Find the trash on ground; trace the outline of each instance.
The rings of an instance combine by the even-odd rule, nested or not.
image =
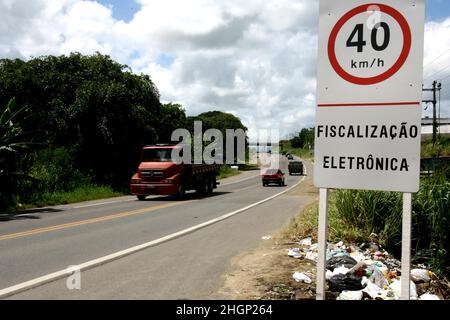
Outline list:
[[[317,253],[308,251],[305,256],[305,258],[312,261],[317,262],[318,253],[317,255]]]
[[[442,300],[436,295],[427,293],[422,295],[419,298],[419,300]]]
[[[330,291],[335,292],[339,292],[347,290],[350,291],[356,291],[361,290],[364,288],[362,284],[362,279],[354,275],[350,274],[340,274],[333,276],[329,281],[329,287]]]
[[[327,249],[326,259],[328,260],[334,257],[338,257],[349,256],[349,252],[341,248],[338,249],[332,250]]]
[[[399,300],[401,296],[401,262],[383,249],[379,244],[375,243],[377,236],[373,234],[370,242],[359,246],[353,245],[346,246],[342,241],[334,244],[328,242],[326,256],[326,277],[329,291],[336,293],[337,300]],[[436,276],[423,265],[415,265],[416,269],[411,270],[410,292],[412,300],[439,300],[450,294],[450,283],[438,280]],[[297,243],[302,247],[290,249],[288,255],[297,259],[304,259],[317,262],[318,256],[318,243],[312,243],[312,238],[304,238]],[[311,279],[304,273],[295,272],[293,277],[297,282],[312,283]]]
[[[312,282],[312,281],[306,274],[298,272],[295,272],[293,275],[294,280],[298,282],[303,282],[309,284],[313,283]]]
[[[307,246],[311,246],[312,244],[312,238],[306,238],[299,241],[300,246],[301,245]]]
[[[350,269],[349,269],[344,266],[340,266],[340,267],[334,269],[331,273],[334,277],[334,275],[342,274],[344,275],[348,273]]]
[[[385,275],[377,266],[371,265],[367,270],[367,275],[371,274],[370,275],[368,279],[370,281],[380,288],[385,288],[389,286],[389,283],[385,276]]]
[[[401,278],[400,276],[400,280],[394,279],[392,283],[389,286],[389,288],[393,290],[396,298],[397,300],[400,299],[401,295]],[[410,299],[412,300],[416,300],[418,299],[417,295],[416,286],[413,281],[410,281]]]
[[[326,269],[331,270],[343,266],[347,268],[351,268],[357,264],[356,260],[355,260],[349,256],[335,256],[327,260],[326,265]]]
[[[423,269],[415,269],[411,270],[411,279],[416,283],[425,282],[427,283],[431,281],[430,272],[430,271]]]
[[[270,235],[268,236],[264,236],[263,235],[262,240],[267,240],[265,241],[270,240],[273,238],[270,236]]]
[[[358,251],[354,248],[351,248],[352,252],[350,253],[350,257],[352,257],[355,261],[360,262],[366,260],[366,257],[362,252]]]
[[[362,300],[363,298],[363,292],[361,291],[344,291],[338,296],[337,300]]]
[[[302,256],[301,249],[297,248],[293,248],[288,251],[288,256],[298,259],[302,258]]]

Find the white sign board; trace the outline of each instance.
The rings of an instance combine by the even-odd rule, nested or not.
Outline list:
[[[422,80],[424,23],[425,7],[424,0],[371,1],[363,0],[320,1],[319,45],[315,147],[315,186],[322,188],[335,188],[415,192],[419,190],[420,162]]]

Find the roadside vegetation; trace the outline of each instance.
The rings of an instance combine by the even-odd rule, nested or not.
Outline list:
[[[284,140],[280,141],[280,152],[290,153],[291,154],[299,157],[303,159],[313,159],[314,137],[314,128],[310,128],[308,129],[304,128],[296,135],[292,139],[288,140]]]
[[[66,204],[99,199],[115,197],[124,195],[124,192],[117,191],[108,185],[101,185],[94,183],[94,179],[87,174],[80,171],[73,163],[73,155],[70,150],[64,147],[52,148],[47,148],[37,151],[29,156],[31,165],[28,171],[28,179],[23,179],[18,182],[18,191],[14,197],[14,202],[18,208],[22,209],[52,205]]]
[[[225,165],[220,168],[219,174],[217,177],[218,181],[219,180],[227,178],[241,174],[243,172],[236,169],[231,168],[230,166]]]
[[[347,190],[334,190],[331,195],[329,207],[329,230],[330,240],[337,242],[342,240],[351,243],[362,243],[368,241],[371,235],[376,235],[377,239],[386,249],[400,257],[401,249],[402,205],[402,197],[401,193]],[[421,178],[421,184],[419,192],[413,195],[413,233],[412,245],[415,262],[428,264],[436,273],[448,276],[450,273],[450,167],[446,161],[438,162],[423,162],[422,169],[426,174]],[[291,222],[286,234],[293,238],[299,238],[313,236],[317,238],[318,208],[317,204],[306,210]],[[309,149],[314,137],[314,129],[302,129],[299,134],[291,139],[281,143],[281,150],[306,158],[313,156]],[[440,136],[435,144],[429,139],[423,139],[421,158],[437,158],[450,156],[450,136]]]
[[[227,129],[247,129],[236,116],[217,111],[206,112],[195,117],[188,117],[183,106],[176,104],[161,104],[158,89],[148,75],[135,75],[127,65],[118,64],[108,56],[98,54],[87,56],[75,53],[68,56],[45,56],[25,61],[18,59],[0,59],[0,212],[25,207],[50,205],[96,199],[127,194],[129,180],[140,161],[140,152],[143,146],[160,143],[170,143],[172,131],[181,127],[192,131],[194,121],[203,120],[203,132],[214,127],[223,132]]]
[[[426,139],[422,141],[422,149],[421,156],[422,158],[445,157],[450,157],[450,135],[440,135],[442,136],[438,136],[438,138],[435,144],[434,145],[430,137],[430,139]]]
[[[336,242],[343,240],[348,243],[364,243],[375,234],[380,244],[399,258],[401,253],[402,203],[401,193],[347,190],[337,190],[332,193],[329,206],[329,236],[331,241]],[[450,182],[442,175],[437,175],[422,179],[419,192],[413,196],[413,218],[412,243],[414,262],[428,264],[436,274],[450,276]],[[300,215],[292,220],[286,234],[295,239],[312,236],[317,239],[318,205],[314,204]]]

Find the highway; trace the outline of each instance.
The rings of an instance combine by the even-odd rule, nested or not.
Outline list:
[[[311,196],[289,196],[289,192],[281,194],[295,186],[301,187],[307,177],[286,175],[286,187],[263,187],[260,180],[260,171],[256,170],[223,180],[212,196],[202,197],[190,193],[185,200],[181,201],[166,197],[153,196],[142,202],[130,196],[36,210],[16,217],[4,217],[0,223],[0,292],[5,297],[15,299],[197,299],[222,298],[218,292],[221,282],[221,275],[229,269],[232,258],[243,251],[255,248],[264,236],[282,227],[303,207],[315,199]],[[155,242],[147,247],[104,262],[81,273],[81,290],[67,290],[66,277],[41,285],[38,280],[31,288],[12,295],[7,293],[7,288],[78,265],[144,244]],[[281,167],[286,171],[287,161],[284,157],[281,161]],[[312,173],[311,164],[307,162],[307,170]]]

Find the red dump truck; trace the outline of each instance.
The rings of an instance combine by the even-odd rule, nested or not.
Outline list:
[[[131,195],[136,195],[139,200],[145,200],[146,196],[153,195],[173,195],[183,199],[187,190],[195,190],[200,194],[211,194],[217,185],[216,177],[220,167],[214,164],[210,165],[206,164],[178,164],[172,160],[172,151],[176,148],[181,150],[182,146],[158,145],[144,147],[142,151],[141,160],[138,170],[131,179],[130,188]]]

